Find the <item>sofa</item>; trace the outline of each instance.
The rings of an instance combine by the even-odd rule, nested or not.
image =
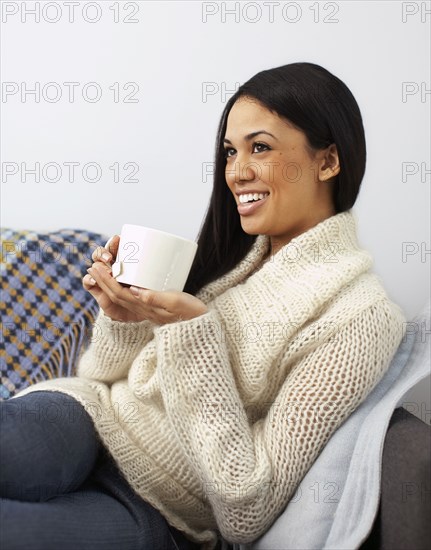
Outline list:
[[[82,286],[82,277],[88,267],[92,264],[91,255],[97,246],[105,244],[108,238],[101,234],[78,229],[63,229],[47,233],[25,230],[19,231],[8,228],[1,228],[1,268],[2,274],[1,293],[2,338],[4,346],[1,371],[0,400],[7,399],[31,384],[48,378],[73,375],[78,358],[91,337],[91,328],[98,311],[98,304]]]
[[[82,277],[92,262],[91,255],[95,248],[106,243],[109,236],[81,229],[63,229],[45,233],[28,230],[19,231],[4,227],[1,231],[2,249],[1,258],[2,280],[1,286],[2,340],[3,344],[0,395],[0,400],[8,399],[29,385],[48,378],[73,375],[80,355],[90,341],[92,325],[98,311],[98,305],[89,293],[82,288]],[[384,440],[382,459],[381,491],[378,511],[371,530],[361,545],[361,550],[388,549],[428,549],[431,538],[430,518],[431,427],[399,405],[393,411]],[[220,540],[220,548],[236,550],[243,547]],[[258,543],[256,548],[266,548]]]

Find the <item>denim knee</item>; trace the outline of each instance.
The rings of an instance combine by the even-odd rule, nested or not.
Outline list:
[[[59,392],[38,391],[0,403],[0,495],[5,498],[30,501],[41,501],[76,489],[85,481],[95,464],[100,447],[100,443],[91,418],[80,403],[70,396]]]

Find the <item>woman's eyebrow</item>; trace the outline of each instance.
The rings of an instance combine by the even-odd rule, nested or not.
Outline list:
[[[249,134],[244,137],[244,140],[248,141],[260,134],[266,134],[270,136],[277,141],[279,141],[275,136],[268,132],[264,130],[258,130],[260,131],[253,132]],[[229,139],[225,138],[224,137],[224,142],[231,144],[231,142]]]

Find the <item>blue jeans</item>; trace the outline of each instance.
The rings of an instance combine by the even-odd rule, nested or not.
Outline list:
[[[199,545],[192,543],[180,531],[169,525],[160,512],[138,496],[131,488],[100,441],[91,418],[78,401],[68,395],[58,392],[39,391],[0,403],[0,549],[5,550],[111,550],[178,550],[198,549]]]

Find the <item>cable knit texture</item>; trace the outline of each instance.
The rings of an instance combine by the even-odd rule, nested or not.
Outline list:
[[[246,257],[229,273],[206,286],[196,295],[206,303],[210,311],[194,319],[158,326],[148,321],[125,323],[110,320],[101,310],[95,322],[93,340],[80,359],[77,377],[41,382],[16,396],[41,389],[66,392],[78,399],[91,414],[101,438],[135,491],[160,511],[170,523],[207,549],[214,548],[219,531],[230,542],[249,543],[263,534],[284,509],[301,480],[335,430],[357,408],[383,376],[405,332],[405,318],[400,308],[389,299],[377,275],[371,271],[372,257],[358,245],[355,216],[351,210],[330,217],[295,238],[262,264],[271,244],[268,237],[260,234]]]

